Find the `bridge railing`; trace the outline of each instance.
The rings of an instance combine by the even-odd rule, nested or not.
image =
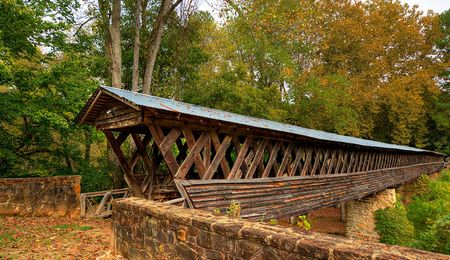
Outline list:
[[[112,211],[112,201],[115,199],[128,197],[130,194],[130,188],[124,188],[122,189],[109,190],[83,193],[80,194],[80,211],[81,209],[80,217],[107,217],[111,215]]]

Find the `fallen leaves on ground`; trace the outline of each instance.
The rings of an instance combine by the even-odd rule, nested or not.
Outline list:
[[[0,217],[0,259],[94,259],[105,254],[110,250],[112,235],[110,221],[101,219],[80,219],[56,218],[20,217]]]

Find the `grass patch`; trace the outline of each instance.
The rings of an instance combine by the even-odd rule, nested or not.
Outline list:
[[[16,240],[13,235],[15,234],[8,232],[4,232],[0,234],[0,244],[6,243],[8,242],[12,242]]]
[[[18,242],[18,238],[15,237],[16,234],[13,232],[6,231],[1,233],[0,234],[0,248],[5,247],[7,247]],[[0,260],[3,258],[1,257],[0,257]]]
[[[77,230],[84,231],[91,230],[94,228],[91,226],[80,226],[76,224],[60,224],[62,225],[57,225],[52,227],[59,230]]]
[[[79,226],[78,230],[87,231],[87,230],[91,230],[94,228],[91,226]]]

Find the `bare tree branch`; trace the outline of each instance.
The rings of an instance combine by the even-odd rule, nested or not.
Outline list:
[[[99,18],[98,14],[97,16],[95,16],[91,17],[82,23],[80,25],[77,29],[73,35],[74,36],[78,35],[79,31],[81,30],[84,25],[86,25],[86,24],[94,19]]]

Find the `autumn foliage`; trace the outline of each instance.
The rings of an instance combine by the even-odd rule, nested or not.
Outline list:
[[[450,153],[449,21],[449,11],[442,14],[427,13],[393,0],[352,1],[338,0],[228,1],[223,1],[219,19],[206,12],[199,11],[183,2],[177,10],[165,16],[163,34],[151,78],[151,92],[156,95],[239,113],[342,134],[413,146]],[[111,84],[111,62],[105,12],[95,3],[82,8],[79,0],[44,1],[30,0],[0,1],[0,143],[0,171],[3,176],[39,176],[59,174],[82,174],[84,191],[110,188],[112,184],[111,172],[120,171],[107,160],[106,142],[102,134],[89,127],[76,125],[73,120],[94,89],[100,84]],[[142,80],[145,76],[144,65],[132,70],[137,58],[144,64],[150,51],[148,39],[162,2],[122,0],[121,4],[120,20],[121,70],[121,88],[132,89],[132,78],[138,79],[138,91],[142,91]],[[134,53],[136,31],[141,33],[139,56]],[[136,10],[141,10],[141,27],[136,29]],[[136,8],[136,3],[143,3],[142,8]],[[114,186],[120,186],[120,182],[114,181]]]

